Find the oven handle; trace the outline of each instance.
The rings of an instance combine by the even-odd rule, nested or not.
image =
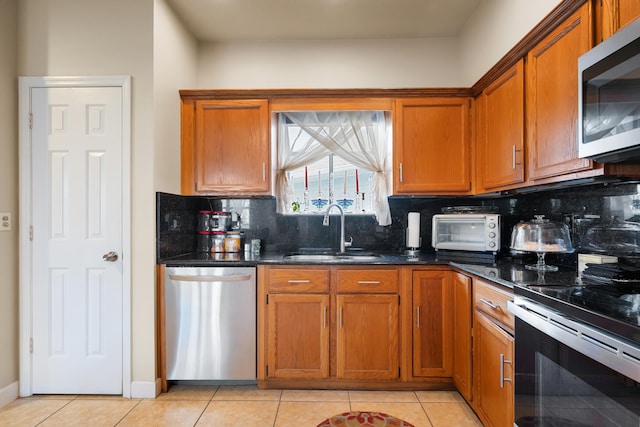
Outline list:
[[[565,345],[614,370],[640,383],[640,348],[596,328],[568,317],[557,311],[526,298],[519,296],[514,296],[514,301],[507,301],[507,307],[518,319],[527,323],[536,329]],[[518,337],[516,327],[516,346]]]

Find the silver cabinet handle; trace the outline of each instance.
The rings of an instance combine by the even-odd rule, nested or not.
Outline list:
[[[266,181],[266,165],[263,161],[262,166],[263,183],[264,182]]]
[[[378,281],[358,281],[358,284],[367,285],[378,285],[382,282]]]
[[[484,299],[480,299],[480,301],[494,310],[500,309],[500,307],[499,306],[494,304],[489,300]]]
[[[107,262],[114,262],[118,260],[118,255],[116,252],[112,251],[103,255],[103,260]]]
[[[293,280],[288,280],[288,283],[292,284],[305,283],[310,283],[310,280],[305,279],[301,279],[295,280],[291,279]]]
[[[326,329],[327,325],[327,308],[325,305],[323,308],[323,328]]]
[[[509,378],[505,378],[504,375],[504,364],[511,364],[511,360],[505,360],[505,358],[504,354],[499,354],[500,360],[500,388],[504,388],[504,384],[505,382],[509,382],[513,381]]]
[[[516,166],[520,165],[522,163],[518,163],[516,159],[516,154],[517,152],[521,152],[521,150],[517,149],[515,144],[513,144],[512,147],[512,168],[516,170]]]
[[[401,162],[399,165],[399,182],[403,183],[403,165]]]

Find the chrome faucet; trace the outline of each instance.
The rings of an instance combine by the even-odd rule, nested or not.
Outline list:
[[[343,208],[339,205],[334,203],[329,205],[326,210],[324,215],[323,222],[323,226],[329,226],[329,214],[332,207],[336,207],[339,211],[341,224],[340,229],[340,253],[344,253],[346,251],[345,248],[347,246],[351,246],[351,242],[345,242],[345,221],[344,212]]]

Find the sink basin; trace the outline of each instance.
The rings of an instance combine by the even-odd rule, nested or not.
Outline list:
[[[284,258],[289,260],[310,261],[330,261],[336,259],[336,255],[312,254],[292,254],[290,255],[285,255]]]
[[[340,261],[374,261],[380,259],[380,255],[374,253],[366,252],[352,253],[347,252],[343,253],[330,254],[306,253],[294,253],[285,255],[283,259],[299,261],[329,261],[333,262]]]

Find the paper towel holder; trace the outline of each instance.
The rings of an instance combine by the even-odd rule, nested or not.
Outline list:
[[[417,257],[420,253],[420,249],[422,242],[422,238],[420,235],[420,212],[409,212],[407,220],[407,227],[405,235],[405,240],[406,248],[404,254],[410,257]]]

